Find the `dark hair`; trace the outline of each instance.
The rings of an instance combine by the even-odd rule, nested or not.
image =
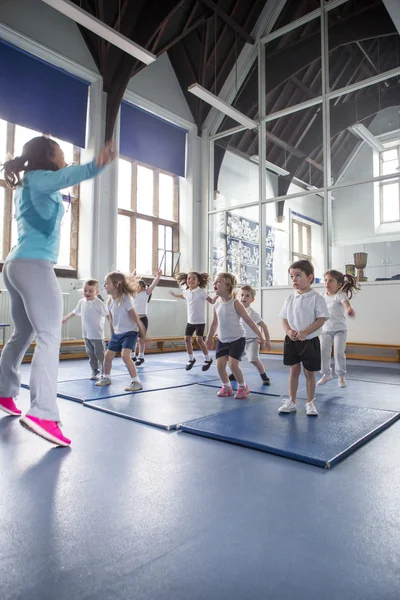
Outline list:
[[[179,273],[175,275],[175,279],[176,278],[180,286],[186,285],[186,288],[188,288],[187,280],[190,275],[195,275],[199,282],[199,287],[203,289],[206,288],[210,278],[209,274],[204,272],[202,273],[192,271],[188,273]]]
[[[344,274],[336,270],[328,270],[324,275],[324,277],[329,276],[336,280],[338,283],[340,291],[343,291],[348,297],[350,299],[352,298],[354,293],[355,293],[361,289],[357,282],[356,278],[349,274]]]
[[[304,259],[293,262],[289,267],[288,271],[289,273],[291,269],[297,269],[303,272],[307,275],[307,277],[311,275],[313,276],[312,283],[314,280],[314,267],[312,263],[308,260]]]
[[[56,171],[60,169],[51,159],[55,153],[55,148],[59,145],[55,141],[45,136],[41,136],[30,139],[23,147],[22,155],[11,160],[6,161],[3,165],[5,183],[9,187],[14,189],[21,184],[20,172],[26,172],[34,170],[45,170]]]
[[[149,286],[143,279],[140,279],[138,282],[139,287],[140,285],[141,291],[146,291]],[[150,302],[152,295],[151,293],[150,295],[149,293],[147,302]]]

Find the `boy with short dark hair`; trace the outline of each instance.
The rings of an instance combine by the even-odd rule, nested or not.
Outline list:
[[[302,362],[306,381],[307,393],[306,412],[307,416],[317,416],[318,412],[314,404],[316,384],[315,372],[321,369],[321,355],[319,337],[322,326],[329,317],[328,308],[323,297],[311,288],[314,278],[314,268],[311,262],[307,260],[300,260],[293,263],[289,268],[289,273],[295,292],[287,298],[280,313],[286,335],[284,343],[284,364],[290,366],[289,385],[289,397],[285,399],[278,412],[283,413],[296,412],[296,395],[298,387],[298,382]]]

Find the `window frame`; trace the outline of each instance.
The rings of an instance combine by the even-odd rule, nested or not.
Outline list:
[[[70,265],[55,265],[55,272],[58,277],[67,278],[78,278],[79,227],[80,185],[78,184],[72,187],[69,209],[71,213],[70,240]],[[4,179],[0,176],[0,187],[5,188],[4,201],[3,230],[3,239],[2,256],[5,257],[0,259],[0,272],[2,271],[5,259],[9,253],[11,248],[13,209],[13,190],[6,185]],[[15,132],[16,124],[7,122],[6,137],[6,151],[8,155],[14,156]],[[80,148],[73,146],[73,154],[74,164],[80,164]],[[66,201],[64,194],[62,199]]]
[[[311,238],[312,232],[311,225],[303,222],[293,218],[291,220],[291,228],[292,250],[292,262],[300,260],[312,260],[311,251],[312,246],[311,242]],[[307,232],[307,248],[308,254],[301,253],[293,249],[294,231],[294,225],[299,226],[299,248],[303,248],[303,227]]]
[[[158,270],[158,253],[159,249],[158,228],[159,225],[167,226],[172,228],[172,252],[179,252],[179,183],[179,176],[173,174],[166,171],[122,155],[118,158],[131,164],[131,194],[130,209],[122,208],[118,207],[118,214],[131,218],[130,233],[130,249],[129,266],[130,272],[136,271],[136,229],[137,219],[141,220],[145,220],[152,223],[152,275],[148,274],[144,274],[143,279],[154,276]],[[137,170],[138,166],[146,168],[153,172],[153,214],[151,215],[137,212]],[[174,220],[172,221],[159,217],[159,176],[161,173],[169,176],[173,178],[173,214]],[[174,276],[164,275],[161,276],[168,281],[174,280]]]
[[[400,223],[400,170],[398,177],[394,174],[392,179],[385,180],[379,182],[379,216],[380,224],[384,225],[389,224],[396,224]],[[393,183],[397,183],[398,193],[399,219],[393,220],[388,221],[383,219],[384,209],[384,190],[386,186],[393,185]],[[383,154],[388,151],[397,150],[397,169],[400,169],[400,143],[395,144],[397,145],[385,148],[384,152],[379,152],[379,176],[383,176]]]

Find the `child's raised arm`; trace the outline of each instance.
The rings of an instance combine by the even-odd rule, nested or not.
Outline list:
[[[163,273],[161,269],[159,269],[157,275],[151,284],[146,290],[147,295],[150,295],[159,282],[161,277]]]
[[[259,339],[261,347],[264,347],[265,342],[260,330],[248,314],[242,304],[237,300],[234,301],[234,306],[237,313],[242,319],[257,335]]]
[[[177,294],[172,291],[170,291],[170,293],[173,297],[181,299],[184,299],[184,296],[181,294]]]
[[[212,305],[214,305],[218,299],[218,296],[214,296],[213,298],[209,296],[207,296],[206,301]]]

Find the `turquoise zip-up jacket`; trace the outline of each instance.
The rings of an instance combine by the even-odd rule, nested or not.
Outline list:
[[[56,264],[58,258],[60,243],[60,228],[64,210],[62,196],[60,190],[77,184],[93,177],[103,169],[97,168],[94,161],[87,164],[67,167],[57,171],[37,170],[27,172],[24,176],[20,185],[16,190],[14,199],[15,211],[18,233],[18,242],[11,250],[6,261],[17,259],[37,259],[46,260]]]

